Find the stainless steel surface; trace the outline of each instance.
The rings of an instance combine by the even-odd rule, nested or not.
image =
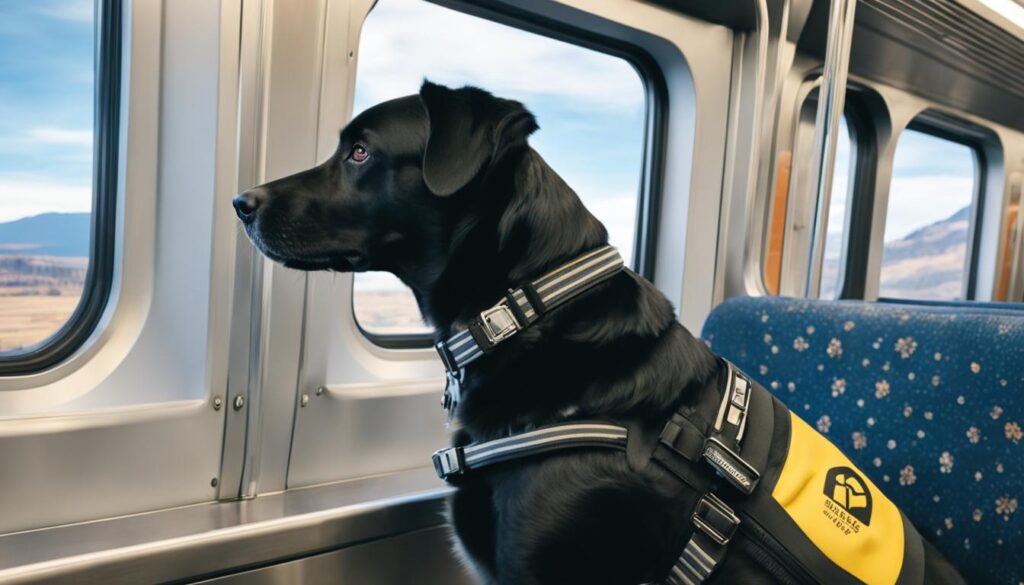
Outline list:
[[[439,377],[421,380],[328,386],[326,392],[312,399],[312,403],[297,413],[294,443],[289,473],[289,486],[301,486],[383,473],[420,466],[429,462],[432,451],[447,445],[449,441],[444,414],[439,406],[444,384],[443,379]]]
[[[850,50],[857,0],[832,0],[830,6],[826,49],[815,122],[814,149],[812,153],[812,181],[815,195],[813,238],[811,242],[808,278],[805,289],[807,296],[817,297],[819,293],[831,196],[837,138],[844,110]]]
[[[437,478],[433,470],[427,468],[378,477],[265,495],[249,500],[203,504],[100,521],[0,536],[0,583],[138,584],[202,578],[254,565],[289,559],[442,524],[443,497],[450,491]]]
[[[234,405],[248,392],[253,364],[253,338],[257,336],[262,318],[260,302],[262,262],[236,220],[234,235],[235,250],[228,365],[229,374],[225,386],[225,392],[234,407],[226,412],[218,500],[230,500],[240,497],[245,458],[249,413]],[[266,47],[264,43],[264,1],[242,2],[238,8],[239,36],[236,66],[238,91],[237,100],[237,162],[234,168],[237,190],[248,189],[259,183],[262,176],[264,117]]]
[[[713,299],[717,302],[724,298],[727,288],[744,287],[752,294],[763,294],[758,267],[760,252],[760,235],[765,227],[760,211],[767,203],[765,191],[760,188],[762,166],[771,162],[765,161],[763,143],[770,140],[773,124],[766,120],[766,113],[771,113],[778,97],[778,67],[780,56],[778,40],[785,21],[785,3],[773,2],[774,7],[784,9],[770,18],[767,1],[761,0],[756,4],[756,28],[747,34],[735,33],[731,72],[733,77],[729,100],[730,110],[722,194],[717,243]],[[734,234],[746,234],[743,238],[729,237]],[[731,272],[727,266],[735,267]]]
[[[211,585],[327,585],[350,584],[394,585],[469,585],[474,582],[458,560],[453,557],[448,529],[443,528],[431,528],[284,563],[199,582]]]

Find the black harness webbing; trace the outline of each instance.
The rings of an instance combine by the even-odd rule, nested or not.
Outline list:
[[[660,585],[701,585],[718,569],[742,521],[753,550],[761,551],[779,576],[800,583],[921,585],[925,572],[921,536],[892,503],[838,449],[731,364],[724,361],[717,378],[689,396],[692,400],[678,408],[660,430],[634,421],[628,428],[608,421],[575,421],[545,426],[495,440],[441,449],[434,453],[433,462],[439,476],[446,481],[476,470],[553,451],[587,448],[621,449],[634,472],[655,462],[684,483],[692,530],[680,555],[674,561]],[[435,343],[448,374],[443,405],[451,418],[460,399],[464,368],[558,307],[623,270],[622,259],[613,247],[601,246],[508,293],[500,302],[476,316],[467,328]],[[903,534],[902,540],[890,546],[889,535]]]
[[[705,581],[725,557],[727,545],[741,523],[734,510],[709,490],[711,482],[701,480],[691,467],[672,460],[680,456],[690,462],[704,461],[731,485],[745,494],[752,493],[759,479],[759,472],[738,454],[751,407],[752,383],[737,369],[726,361],[728,373],[724,391],[714,423],[709,431],[692,422],[682,408],[671,417],[660,434],[653,458],[692,487],[702,487],[703,494],[697,501],[691,516],[695,530],[664,581],[665,585],[697,585]],[[433,462],[438,475],[446,481],[468,472],[511,460],[529,457],[545,452],[590,447],[600,447],[627,450],[628,432],[626,427],[609,423],[576,421],[545,426],[531,431],[495,440],[441,449],[434,453]]]
[[[614,275],[624,268],[623,260],[614,247],[606,245],[590,251],[519,287],[509,290],[503,299],[490,308],[483,311],[465,329],[437,342],[435,346],[448,373],[443,405],[451,417],[460,399],[462,370],[501,343],[531,325],[547,313]]]

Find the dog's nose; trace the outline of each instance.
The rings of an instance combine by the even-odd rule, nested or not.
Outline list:
[[[265,199],[265,194],[263,189],[257,188],[242,193],[236,196],[233,200],[233,205],[240,220],[246,223],[251,222],[254,218],[256,212]]]

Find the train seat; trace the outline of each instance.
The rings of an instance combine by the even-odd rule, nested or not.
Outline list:
[[[1019,556],[1024,544],[1024,412],[1024,307],[1004,304],[825,301],[785,298],[738,298],[727,301],[715,309],[704,326],[703,336],[709,347],[751,375],[840,447],[901,507],[923,535],[935,544],[961,571],[969,583],[1022,583],[1024,572]]]

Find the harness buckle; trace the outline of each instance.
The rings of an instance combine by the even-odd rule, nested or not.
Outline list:
[[[448,374],[457,374],[459,369],[455,359],[444,340],[438,340],[434,345]]]
[[[432,458],[435,470],[440,479],[447,481],[451,476],[462,475],[465,463],[463,451],[461,447],[441,448],[433,453]]]
[[[741,522],[741,520],[729,506],[711,492],[704,495],[698,502],[691,519],[696,528],[720,545],[726,545],[732,538]]]
[[[757,470],[719,440],[711,436],[704,442],[703,457],[717,472],[733,486],[745,494],[750,495],[756,487],[760,476]]]
[[[480,330],[486,338],[487,344],[484,349],[489,349],[506,339],[516,334],[520,329],[519,323],[509,306],[505,303],[501,303],[481,313],[479,318]]]

